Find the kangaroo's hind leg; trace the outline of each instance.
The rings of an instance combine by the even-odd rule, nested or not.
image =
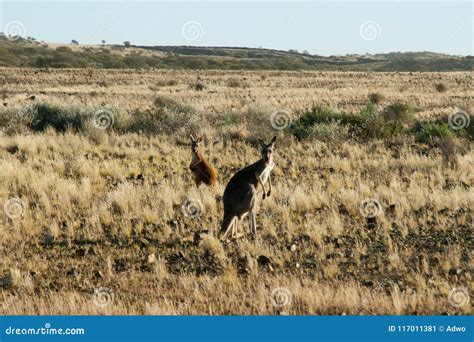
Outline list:
[[[232,231],[231,236],[232,238],[236,238],[238,233],[238,228],[240,220],[237,216],[232,226]]]
[[[220,234],[222,239],[225,239],[229,233],[229,232],[233,233],[232,232],[236,223],[236,220],[238,220],[238,217],[236,216],[231,216],[224,218],[223,222],[221,226]]]
[[[257,234],[256,229],[256,217],[254,212],[253,210],[249,212],[249,219],[250,233],[253,238],[255,238]]]

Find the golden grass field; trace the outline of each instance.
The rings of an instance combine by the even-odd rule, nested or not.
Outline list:
[[[0,94],[5,109],[20,109],[40,101],[67,107],[109,108],[123,116],[153,109],[156,96],[165,96],[195,108],[199,115],[199,133],[205,135],[205,154],[219,175],[216,188],[196,187],[188,167],[192,157],[186,127],[151,135],[90,128],[84,132],[24,132],[0,135],[0,232],[0,309],[2,314],[199,314],[210,315],[257,314],[472,314],[471,302],[473,257],[472,207],[473,163],[472,141],[457,141],[462,147],[454,164],[446,163],[440,150],[402,139],[392,142],[380,140],[321,139],[298,141],[284,130],[275,130],[270,123],[271,112],[282,110],[294,117],[316,103],[351,112],[364,107],[371,92],[383,94],[383,104],[402,99],[414,105],[418,119],[450,114],[458,108],[473,112],[472,73],[277,72],[153,70],[45,70],[0,68]],[[277,138],[272,196],[260,202],[257,217],[258,238],[254,241],[247,237],[223,242],[216,239],[223,212],[221,199],[226,183],[237,170],[259,159],[256,137],[269,141],[274,134]],[[365,217],[360,205],[370,198],[381,204],[376,218]],[[198,217],[186,216],[181,204],[188,199],[203,206]],[[206,87],[200,92],[189,87],[198,77]],[[443,93],[434,88],[439,81],[448,87]],[[248,224],[245,220],[239,227],[246,234]]]

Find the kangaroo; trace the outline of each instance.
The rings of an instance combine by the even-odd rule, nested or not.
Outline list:
[[[256,221],[254,209],[257,195],[262,189],[263,192],[262,199],[270,196],[272,187],[270,173],[274,167],[273,157],[274,147],[276,140],[276,135],[269,144],[265,144],[261,139],[257,139],[261,148],[261,159],[237,172],[230,180],[225,189],[223,198],[224,206],[224,215],[220,231],[221,238],[225,239],[230,231],[233,237],[236,237],[238,222],[248,214],[250,227],[249,231],[254,239],[256,236]],[[268,192],[265,185],[268,180]]]
[[[192,156],[192,160],[190,166],[190,168],[194,175],[195,182],[198,187],[201,183],[205,183],[209,186],[215,186],[216,182],[217,175],[215,170],[206,159],[205,159],[200,147],[202,140],[202,136],[196,140],[194,138],[191,134],[190,136],[191,140]]]

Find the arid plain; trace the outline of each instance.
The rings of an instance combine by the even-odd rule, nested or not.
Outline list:
[[[473,163],[472,140],[456,131],[447,144],[431,138],[418,140],[410,134],[365,138],[349,134],[351,129],[337,121],[314,126],[310,137],[297,136],[293,127],[305,112],[315,107],[346,113],[358,113],[372,103],[374,113],[384,113],[392,103],[407,103],[414,120],[433,120],[462,112],[471,118],[474,106],[472,72],[412,73],[234,71],[50,69],[0,68],[0,161],[0,309],[3,314],[423,314],[467,314],[471,312],[473,253],[472,215],[473,201]],[[221,241],[216,238],[223,212],[221,199],[226,183],[237,170],[259,159],[257,137],[268,140],[277,135],[272,195],[259,203],[256,241],[247,238],[247,220],[239,225],[244,236],[235,240]],[[217,187],[195,186],[189,167],[191,156],[188,133],[204,137],[204,154],[217,171]],[[71,126],[60,129],[23,122],[49,107]],[[91,122],[73,128],[76,118],[91,115]]]

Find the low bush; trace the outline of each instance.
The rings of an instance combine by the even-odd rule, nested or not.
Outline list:
[[[352,132],[355,127],[361,127],[364,119],[359,115],[346,114],[339,112],[327,107],[316,106],[310,110],[305,112],[295,121],[291,127],[292,133],[300,140],[313,136],[314,137],[313,133],[316,125],[336,123],[341,126],[348,126]]]
[[[33,105],[27,106],[18,110],[4,110],[0,111],[0,129],[7,134],[13,134],[26,131],[41,132],[51,128],[58,132],[63,132],[70,130],[78,132],[88,130],[91,124],[98,129],[106,130],[109,129],[123,130],[127,123],[124,117],[118,111],[111,109],[101,109],[95,110],[91,108],[72,107],[68,108],[46,103],[39,103]]]
[[[449,115],[443,116],[438,119],[437,122],[446,123],[452,130],[457,136],[466,138],[474,141],[474,115],[470,114],[468,110],[457,110],[457,112],[451,114],[451,119]]]
[[[15,109],[0,109],[0,132],[9,135],[20,134],[28,132],[28,127],[32,121],[32,108],[26,107],[19,110]]]
[[[414,126],[411,131],[415,134],[416,141],[420,143],[432,143],[438,139],[450,139],[455,136],[453,132],[449,127],[448,124],[437,121],[438,122],[417,122]]]
[[[20,109],[0,108],[0,133],[11,135],[32,132],[42,132],[50,128],[58,132],[70,131],[83,132],[98,144],[105,139],[102,133],[112,130],[124,133],[129,132],[151,134],[199,134],[209,126],[222,127],[237,126],[242,132],[246,132],[251,136],[264,136],[274,134],[276,129],[271,123],[274,108],[270,104],[256,103],[249,106],[244,113],[225,113],[217,115],[204,115],[195,107],[167,96],[160,95],[155,98],[153,108],[128,114],[112,109],[97,109],[82,107],[63,107],[47,103],[32,104]],[[379,114],[373,101],[369,103],[357,113],[348,113],[321,106],[315,106],[295,119],[290,113],[282,112],[282,117],[288,120],[288,126],[284,129],[299,140],[316,139],[324,141],[331,141],[354,139],[366,140],[375,139],[391,139],[400,135],[412,135],[418,143],[426,143],[435,148],[440,141],[445,141],[444,146],[450,146],[446,141],[457,137],[462,138],[473,139],[472,125],[468,124],[474,118],[469,114],[465,114],[466,127],[455,129],[449,125],[449,117],[442,117],[434,121],[414,121],[413,110],[409,105],[398,102],[390,105]],[[100,133],[93,130],[100,129]]]
[[[300,140],[315,136],[314,131],[320,129],[316,126],[324,124],[332,124],[332,128],[339,126],[342,131],[347,129],[350,136],[354,138],[363,139],[372,139],[376,138],[383,139],[389,139],[405,132],[413,120],[413,108],[407,104],[400,102],[396,102],[390,105],[380,114],[377,110],[374,101],[369,101],[363,109],[357,113],[345,113],[336,111],[326,107],[314,107],[310,110],[303,113],[294,123],[292,127],[292,133]],[[344,134],[338,136],[344,136]]]
[[[392,122],[409,123],[413,121],[413,116],[414,110],[409,104],[399,101],[398,101],[389,105],[382,113],[383,118],[387,122]]]
[[[355,138],[374,138],[379,136],[381,131],[381,121],[373,103],[369,102],[360,112],[355,114],[339,112],[326,107],[313,107],[311,110],[304,113],[295,121],[292,127],[292,132],[299,140],[308,138],[309,136],[315,137],[314,132],[323,129],[316,126],[331,124],[322,130],[326,130],[330,126],[333,130],[338,125],[343,132],[347,130],[347,134]],[[337,136],[347,136],[343,133]]]
[[[435,85],[435,89],[439,92],[445,92],[447,90],[447,86],[443,83],[439,82],[441,83],[436,83]]]
[[[156,96],[154,103],[154,108],[146,111],[137,111],[132,115],[131,122],[127,130],[135,132],[141,132],[149,134],[155,134],[160,132],[171,133],[181,132],[183,133],[198,133],[205,123],[205,119],[197,109],[189,105],[181,103],[170,97],[164,96]]]
[[[229,78],[226,83],[228,87],[235,88],[247,88],[250,86],[249,83],[243,80],[236,78]]]
[[[369,102],[374,103],[372,104],[377,104],[381,103],[384,99],[384,96],[382,94],[378,93],[371,93],[369,96]]]
[[[68,129],[79,130],[83,129],[83,121],[88,116],[84,111],[77,108],[67,109],[46,103],[42,103],[30,108],[32,109],[31,120],[28,127],[34,131],[43,131],[50,127],[54,128],[57,132],[64,132]]]

